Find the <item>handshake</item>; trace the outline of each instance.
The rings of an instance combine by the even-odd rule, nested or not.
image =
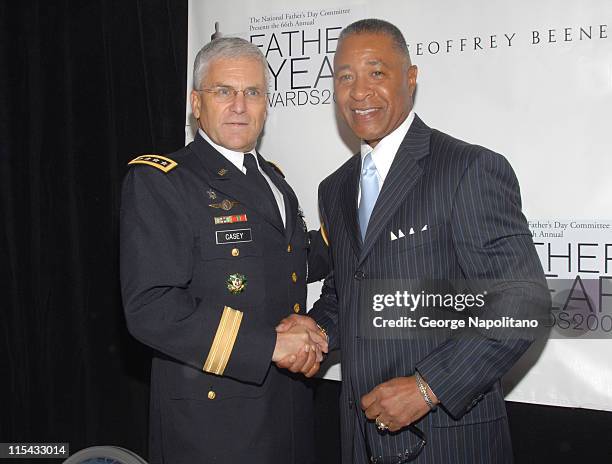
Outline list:
[[[307,377],[311,377],[318,372],[323,358],[323,353],[328,353],[328,343],[327,336],[320,328],[313,319],[307,316],[291,315],[281,321],[276,328],[277,336],[275,349],[271,360],[280,368],[284,368],[294,373],[302,373]]]

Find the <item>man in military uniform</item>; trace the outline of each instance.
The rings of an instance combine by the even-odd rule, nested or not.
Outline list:
[[[257,47],[239,38],[219,38],[204,47],[195,58],[191,106],[200,127],[193,143],[168,156],[146,155],[135,158],[124,182],[121,215],[121,282],[128,329],[138,339],[156,350],[151,372],[150,459],[151,463],[281,463],[307,464],[313,462],[311,390],[300,380],[270,364],[289,357],[307,358],[310,376],[318,369],[322,351],[327,351],[326,337],[317,330],[300,328],[278,335],[273,327],[288,314],[302,312],[306,302],[307,257],[309,242],[295,194],[278,169],[256,152],[255,147],[266,117],[267,68],[265,59]],[[316,269],[318,278],[325,271]]]

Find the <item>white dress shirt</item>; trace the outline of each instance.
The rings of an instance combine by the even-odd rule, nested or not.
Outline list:
[[[239,170],[246,175],[246,168],[244,165],[244,153],[230,150],[213,142],[203,130],[199,127],[198,131],[203,138]],[[256,151],[254,149],[249,152],[253,154],[259,170],[269,185],[276,200],[280,215],[284,225],[286,228],[286,217],[285,204],[283,195],[273,182],[270,179],[266,173],[262,170],[258,160]]]
[[[380,140],[378,144],[373,148],[364,141],[361,142],[361,166],[363,169],[363,162],[364,158],[368,153],[372,152],[371,157],[376,167],[380,191],[387,176],[393,161],[399,148],[407,133],[415,117],[415,113],[412,109],[409,114],[403,122],[392,132]],[[361,189],[359,185],[358,202],[361,200]]]

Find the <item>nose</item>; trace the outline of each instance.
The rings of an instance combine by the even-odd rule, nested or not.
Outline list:
[[[364,100],[373,94],[372,88],[367,80],[363,78],[356,77],[354,82],[351,87],[349,95],[352,98],[359,101]]]
[[[246,111],[246,107],[245,96],[243,92],[239,91],[235,94],[235,96],[231,105],[231,110],[236,113],[239,114],[243,113]]]

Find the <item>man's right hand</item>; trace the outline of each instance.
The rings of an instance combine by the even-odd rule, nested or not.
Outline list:
[[[323,358],[322,353],[328,353],[328,342],[327,337],[313,319],[307,316],[291,315],[281,321],[276,328],[277,334],[277,346],[279,339],[284,339],[284,336],[295,332],[304,333],[304,330],[308,333],[311,343],[304,348],[286,356],[281,359],[276,359],[273,356],[273,360],[279,368],[285,368],[295,373],[302,373],[307,377],[311,377],[318,372],[321,362]]]

